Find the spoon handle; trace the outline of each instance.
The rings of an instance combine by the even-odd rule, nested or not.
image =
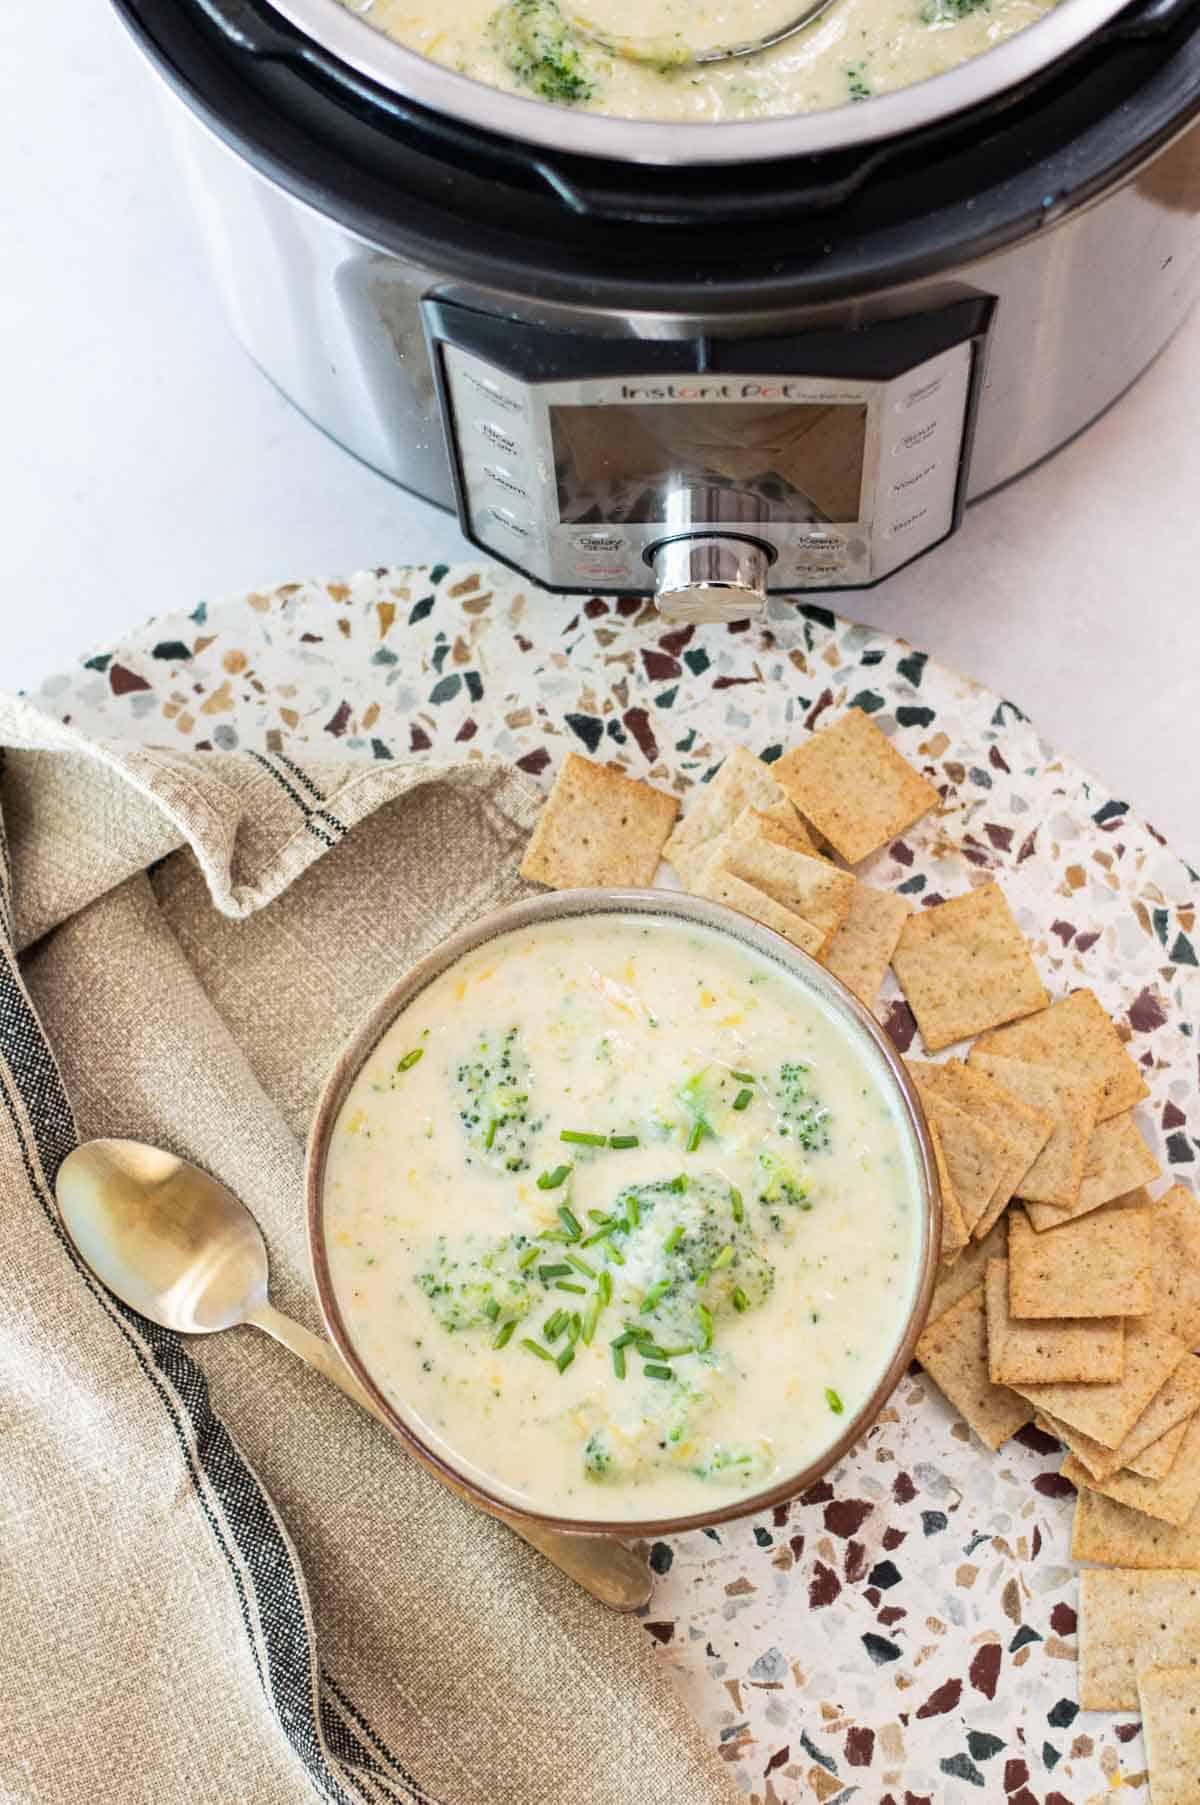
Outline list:
[[[645,1565],[617,1540],[599,1536],[567,1534],[529,1524],[497,1511],[496,1515],[530,1545],[606,1607],[621,1612],[633,1612],[648,1603],[653,1581]],[[343,1360],[333,1345],[263,1301],[245,1319],[274,1338],[393,1432],[391,1425]],[[477,1502],[434,1468],[427,1469],[470,1502]]]

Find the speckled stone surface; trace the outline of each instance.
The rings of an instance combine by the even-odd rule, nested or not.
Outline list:
[[[769,758],[846,705],[864,708],[943,792],[943,810],[873,857],[859,873],[926,906],[993,874],[1007,891],[1052,995],[1087,983],[1110,1010],[1152,1090],[1137,1117],[1169,1176],[1195,1187],[1200,1139],[1197,877],[1127,805],[1044,743],[1018,708],[897,641],[812,606],[766,626],[667,628],[644,603],[549,599],[492,566],[366,572],[339,585],[286,585],[155,622],[36,691],[38,704],[93,734],[201,749],[298,745],[362,759],[506,757],[546,785],[567,749],[585,751],[686,796],[738,741]],[[911,1375],[855,1452],[804,1498],[761,1519],[652,1545],[646,1552],[660,1579],[645,1628],[748,1796],[764,1805],[859,1798],[863,1805],[951,1805],[983,1799],[1023,1805],[1091,1805],[1118,1790],[1148,1800],[1141,1729],[1133,1716],[1078,1713],[1076,1701],[1076,1578],[1068,1553],[1072,1497],[1056,1444],[1032,1429],[991,1457],[919,1374]],[[920,1048],[910,1014],[890,979],[877,1011],[899,1046]]]

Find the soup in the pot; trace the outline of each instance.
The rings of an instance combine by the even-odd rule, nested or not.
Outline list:
[[[803,10],[804,1],[738,0],[584,0],[456,0],[451,8],[423,0],[346,0],[346,4],[386,34],[432,59],[493,86],[596,112],[686,122],[760,118],[833,108],[904,87],[972,59],[1044,15],[1055,0],[835,0],[827,12],[795,37],[750,57],[701,65],[683,58],[696,49],[759,39]],[[605,36],[651,44],[651,60],[631,60],[602,47]]]
[[[325,1238],[336,1301],[360,1357],[401,1414],[452,1465],[518,1504],[571,1517],[633,1520],[705,1512],[798,1473],[829,1447],[873,1392],[900,1344],[913,1307],[924,1224],[916,1156],[896,1092],[870,1045],[784,968],[727,936],[672,919],[593,914],[512,932],[475,950],[429,985],[389,1028],[349,1090],[332,1134],[325,1173]]]

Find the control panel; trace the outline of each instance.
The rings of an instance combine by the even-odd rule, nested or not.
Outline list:
[[[797,336],[784,341],[643,341],[551,333],[449,304],[427,303],[428,321],[464,529],[474,542],[553,590],[667,594],[686,613],[689,588],[711,587],[716,612],[770,593],[863,586],[878,580],[950,534],[960,516],[987,316],[987,302],[971,302],[870,328]],[[717,589],[744,590],[719,601]]]

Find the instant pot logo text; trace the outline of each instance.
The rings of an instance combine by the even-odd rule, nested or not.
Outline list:
[[[748,380],[710,383],[672,382],[662,384],[622,383],[619,397],[625,401],[680,401],[791,400],[800,398],[804,391],[792,382],[769,382]]]

